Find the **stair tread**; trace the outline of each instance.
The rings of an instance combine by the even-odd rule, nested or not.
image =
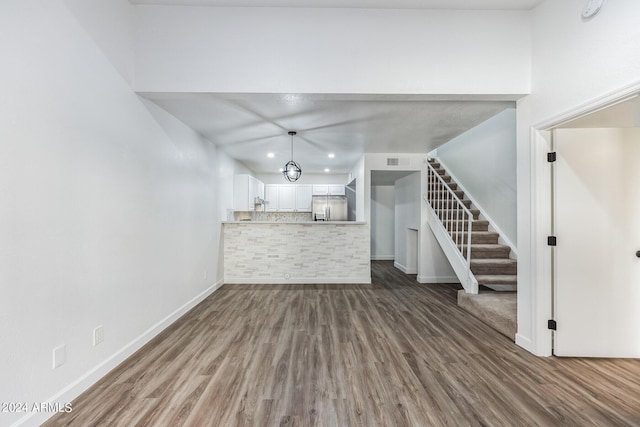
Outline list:
[[[510,248],[506,245],[498,244],[471,244],[471,249],[499,249]]]
[[[517,264],[517,260],[515,260],[507,258],[489,258],[485,259],[479,258],[481,259],[471,259],[471,263],[474,264],[506,264],[504,265],[513,264]]]
[[[498,233],[497,232],[489,231],[471,231],[471,234],[474,235],[498,235]],[[453,234],[457,234],[459,233],[466,234],[467,232],[468,231],[460,232],[455,232],[454,230]]]
[[[517,284],[517,275],[474,275],[479,284]]]

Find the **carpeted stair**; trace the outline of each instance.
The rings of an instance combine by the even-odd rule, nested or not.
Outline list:
[[[431,160],[430,164],[467,207],[473,216],[471,238],[471,270],[481,288],[479,293],[475,295],[467,293],[462,289],[458,294],[458,305],[492,327],[510,338],[514,339],[516,332],[516,296],[517,274],[517,261],[510,258],[510,247],[499,243],[499,234],[489,229],[489,221],[480,218],[480,211],[473,206],[471,201],[464,198],[464,193],[441,166],[438,162]],[[462,230],[462,220],[457,223],[455,212],[450,214],[445,228],[452,230]],[[451,236],[456,241],[463,241],[462,254],[466,257],[467,248],[466,244],[468,237],[467,233],[460,232],[460,236],[454,231]],[[437,215],[443,220],[443,210],[434,209]],[[434,205],[438,208],[440,202],[436,201]]]

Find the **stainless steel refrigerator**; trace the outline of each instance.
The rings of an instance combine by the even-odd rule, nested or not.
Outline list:
[[[312,201],[312,212],[314,220],[319,221],[348,221],[347,200],[346,196],[313,196]]]

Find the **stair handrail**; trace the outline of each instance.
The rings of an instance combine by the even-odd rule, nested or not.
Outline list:
[[[466,262],[467,278],[470,274],[471,262],[471,237],[473,216],[471,212],[465,205],[431,164],[433,160],[429,159],[425,161],[427,168],[427,193],[424,198],[427,203],[433,210],[435,215],[443,225],[451,241],[460,251]],[[445,189],[448,197],[435,199],[439,192],[441,197]],[[464,234],[466,233],[466,257],[463,248],[465,244]],[[454,220],[455,219],[455,231],[453,231]],[[455,208],[448,206],[454,204],[455,201]],[[459,218],[462,212],[464,219]],[[453,234],[455,232],[455,238]]]

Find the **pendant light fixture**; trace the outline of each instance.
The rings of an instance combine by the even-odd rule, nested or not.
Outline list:
[[[293,159],[293,136],[298,133],[295,131],[289,131],[288,133],[291,137],[291,161],[287,162],[283,169],[283,174],[285,178],[290,182],[295,182],[300,178],[302,171],[300,167]]]

